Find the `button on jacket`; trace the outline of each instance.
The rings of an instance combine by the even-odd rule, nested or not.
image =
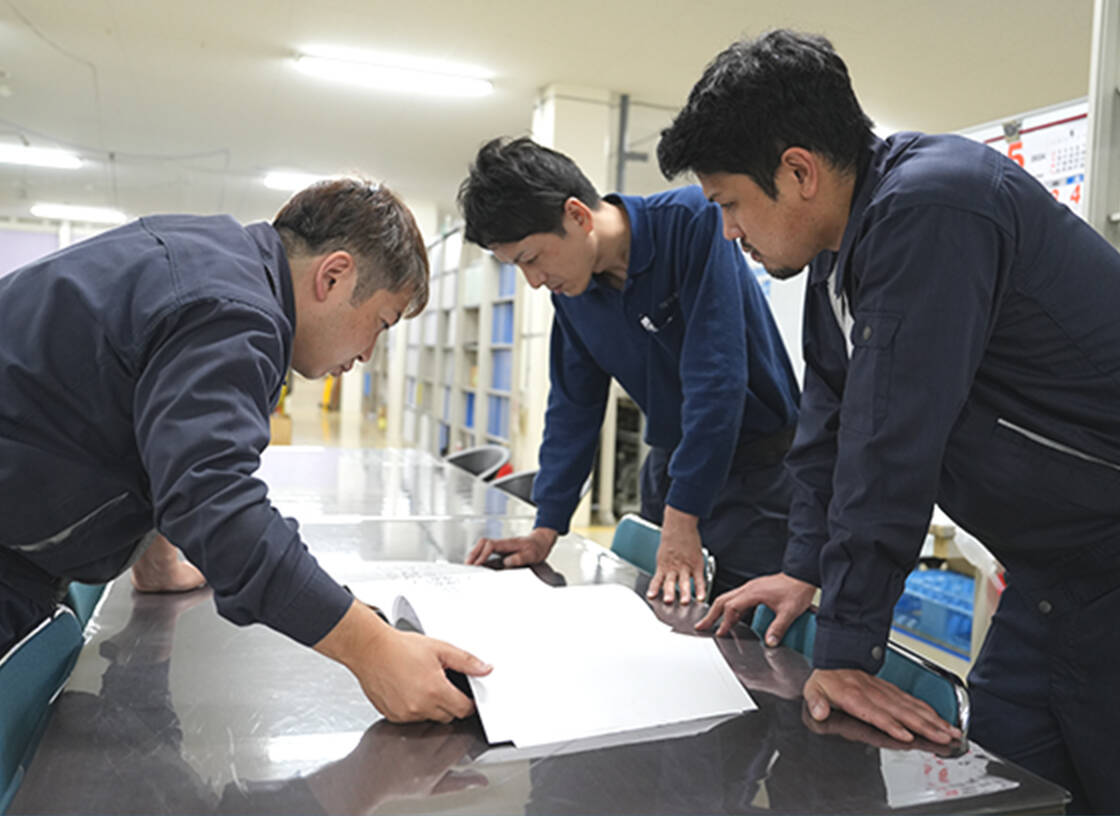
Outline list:
[[[140,220],[74,245],[0,279],[0,506],[4,507],[0,544],[53,577],[101,582],[125,570],[142,536],[155,527],[181,548],[212,585],[219,612],[236,623],[263,622],[305,644],[315,643],[340,619],[350,596],[321,570],[300,539],[294,522],[284,519],[268,502],[266,485],[255,477],[261,451],[269,442],[269,417],[290,362],[295,314],[289,268],[277,233],[265,223],[243,228],[228,217],[159,216]]]

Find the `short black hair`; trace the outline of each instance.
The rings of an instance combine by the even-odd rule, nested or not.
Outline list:
[[[458,202],[464,218],[466,239],[483,247],[519,241],[531,234],[550,232],[563,235],[563,207],[568,198],[575,197],[592,209],[598,209],[600,197],[594,187],[571,159],[559,152],[537,144],[526,136],[507,141],[497,138],[486,143],[479,151],[459,189]]]
[[[736,42],[714,58],[692,90],[685,106],[662,134],[657,153],[662,173],[670,179],[688,170],[703,174],[721,172],[747,174],[771,199],[777,195],[774,177],[784,150],[796,146],[819,153],[839,170],[858,170],[862,155],[868,150],[873,124],[860,107],[853,90],[846,65],[825,37],[780,29],[750,40]]]
[[[358,275],[351,302],[356,305],[364,302],[378,290],[386,289],[391,292],[410,291],[412,295],[405,317],[414,317],[422,311],[429,297],[429,260],[422,234],[411,211],[395,193],[384,185],[360,178],[343,177],[319,181],[292,196],[275,216],[272,225],[279,234],[288,257],[312,256],[343,249],[358,259]]]

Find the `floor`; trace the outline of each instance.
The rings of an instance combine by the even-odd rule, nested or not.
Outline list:
[[[333,446],[357,444],[363,447],[384,447],[386,443],[385,435],[372,419],[361,422],[357,433],[352,429],[344,429],[339,412],[323,410],[324,387],[322,381],[309,381],[293,375],[295,381],[286,402],[286,409],[292,420],[291,444]],[[963,678],[970,668],[970,662],[937,647],[896,632],[891,637]],[[572,527],[574,532],[609,548],[614,530],[613,526]]]

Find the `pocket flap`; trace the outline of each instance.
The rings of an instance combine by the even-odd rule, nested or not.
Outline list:
[[[886,348],[890,346],[896,333],[901,320],[898,315],[885,313],[868,312],[856,315],[851,332],[851,341],[854,348]]]

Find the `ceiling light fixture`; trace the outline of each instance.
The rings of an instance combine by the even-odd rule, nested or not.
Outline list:
[[[60,149],[46,148],[36,148],[23,145],[5,144],[0,144],[0,163],[64,169],[76,169],[82,167],[82,160],[74,153]]]
[[[264,185],[270,189],[287,192],[297,192],[317,182],[331,177],[296,171],[275,170],[267,172],[262,180]]]
[[[122,224],[128,220],[127,216],[121,211],[109,208],[79,206],[51,203],[37,203],[31,207],[31,214],[37,217],[46,219],[112,225]]]
[[[336,47],[314,46],[304,49],[296,58],[296,67],[304,73],[326,79],[393,92],[440,96],[478,97],[490,94],[493,90],[493,85],[482,70],[475,67],[397,55],[380,54]]]

